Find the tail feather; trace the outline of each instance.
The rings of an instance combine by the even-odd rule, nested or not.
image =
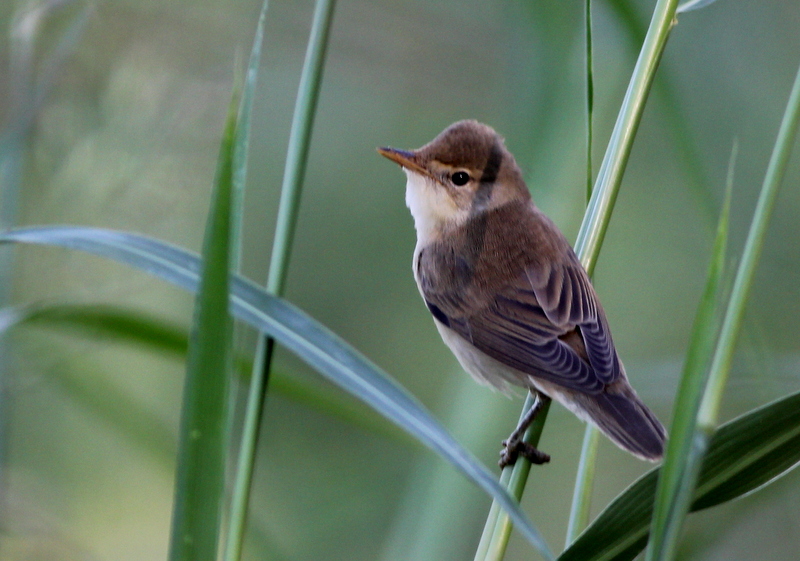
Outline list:
[[[598,428],[620,447],[645,460],[658,461],[663,457],[666,432],[663,426],[626,382],[614,388],[608,388],[603,393],[592,395],[584,395],[579,398],[581,408]]]

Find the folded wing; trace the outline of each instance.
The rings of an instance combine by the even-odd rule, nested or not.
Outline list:
[[[453,293],[431,283],[423,283],[423,294],[430,310],[436,318],[489,356],[522,372],[580,392],[595,394],[620,377],[621,369],[605,316],[587,275],[572,252],[564,262],[528,268],[499,291],[486,298],[465,298],[463,287]]]

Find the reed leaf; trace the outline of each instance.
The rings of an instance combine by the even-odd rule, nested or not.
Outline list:
[[[692,495],[690,511],[705,509],[750,493],[785,474],[800,462],[800,391],[750,412],[721,426],[710,439],[707,453],[700,468],[697,485]],[[641,552],[647,541],[660,468],[654,468],[635,482],[606,508],[569,548],[558,557],[558,561],[630,561]]]
[[[191,330],[183,392],[169,555],[169,561],[186,561],[216,558],[221,533],[221,507],[224,496],[225,470],[228,446],[230,366],[232,327],[229,312],[229,272],[231,263],[232,185],[232,167],[239,101],[238,95],[234,94],[229,110],[219,154],[212,202],[203,242],[203,259],[198,265],[199,279]]]

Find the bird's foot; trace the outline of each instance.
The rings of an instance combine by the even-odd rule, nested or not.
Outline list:
[[[543,394],[532,390],[535,394],[537,399],[522,419],[517,427],[508,438],[502,442],[503,448],[500,454],[499,466],[502,468],[515,463],[519,456],[525,458],[533,464],[541,465],[550,461],[550,456],[536,448],[532,445],[523,441],[525,433],[532,423],[543,406],[545,402],[549,402],[550,398]]]
[[[502,442],[503,448],[500,453],[500,459],[498,463],[501,468],[514,464],[520,456],[537,465],[548,463],[551,459],[549,455],[539,450],[532,445],[519,440],[513,442],[509,439]]]

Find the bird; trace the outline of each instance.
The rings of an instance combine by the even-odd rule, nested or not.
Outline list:
[[[662,459],[666,434],[664,427],[632,388],[612,340],[609,322],[588,276],[564,234],[534,203],[519,166],[496,130],[475,120],[462,120],[449,126],[429,143],[414,151],[386,147],[378,148],[378,153],[401,166],[407,177],[405,201],[413,217],[417,240],[413,256],[413,274],[421,295],[442,338],[464,369],[478,381],[504,391],[518,385],[539,397],[539,404],[553,398],[582,420],[593,424],[615,444],[641,459],[655,462]],[[504,443],[500,466],[513,464],[521,454],[535,464],[550,461],[549,455],[521,441],[523,433],[537,411],[536,406]]]

